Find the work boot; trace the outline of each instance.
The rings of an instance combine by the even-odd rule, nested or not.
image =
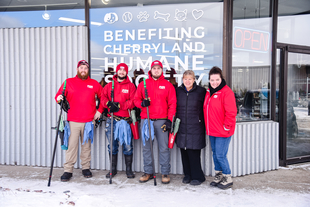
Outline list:
[[[214,180],[209,184],[212,186],[217,186],[219,184],[223,177],[222,171],[215,171],[215,176]]]
[[[149,180],[154,178],[152,174],[149,174],[145,173],[140,177],[139,181],[140,183],[144,183],[148,181]]]
[[[61,176],[61,181],[64,182],[65,182],[69,181],[72,176],[72,173],[67,172],[63,172],[65,173]]]
[[[223,174],[223,177],[221,181],[220,180],[220,184],[219,182],[217,186],[218,187],[222,189],[227,189],[233,186],[233,182],[230,174]]]
[[[82,173],[85,178],[91,178],[92,176],[92,174],[90,170],[89,169],[85,169],[81,171],[83,172]]]
[[[112,156],[112,179],[117,173],[117,154],[113,155]],[[110,171],[106,174],[106,178],[110,178]],[[111,158],[110,161],[111,163]]]
[[[125,159],[126,168],[126,172],[127,178],[135,178],[135,175],[132,171],[132,161],[133,155],[124,155]]]
[[[162,175],[162,182],[163,184],[167,184],[170,183],[170,176],[168,175]]]

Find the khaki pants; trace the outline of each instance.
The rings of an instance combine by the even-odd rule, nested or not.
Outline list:
[[[85,123],[74,122],[70,121],[69,124],[71,133],[69,138],[68,145],[68,149],[66,152],[66,161],[64,164],[64,171],[67,172],[71,173],[73,172],[74,164],[76,163],[79,143],[79,136],[80,138],[81,146],[81,150],[80,157],[81,161],[82,169],[90,169],[91,153],[91,142],[92,141],[88,140],[88,143],[81,144],[83,143],[84,129]]]

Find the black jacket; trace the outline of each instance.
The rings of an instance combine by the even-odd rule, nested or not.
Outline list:
[[[203,113],[203,105],[206,93],[206,89],[202,87],[196,85],[195,81],[193,87],[188,93],[183,84],[179,87],[178,87],[176,91],[177,95],[177,113],[176,117],[182,120],[179,128],[176,139],[176,143],[179,148],[188,149],[201,149],[206,146],[205,135],[205,127]]]

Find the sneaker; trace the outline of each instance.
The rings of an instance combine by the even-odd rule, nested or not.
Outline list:
[[[225,190],[226,189],[231,188],[233,185],[232,179],[230,174],[223,174],[223,177],[221,181],[217,186],[218,187]]]
[[[162,182],[163,184],[167,184],[170,183],[170,176],[168,175],[162,175]]]
[[[216,173],[214,180],[209,184],[212,186],[217,186],[221,181],[223,177],[222,171],[215,171],[215,175]]]
[[[69,181],[72,176],[72,173],[67,172],[63,172],[65,173],[61,176],[61,181],[64,182],[65,182]]]
[[[151,174],[144,173],[140,178],[139,181],[140,183],[144,183],[151,179],[153,179],[153,175]]]
[[[192,180],[190,183],[190,185],[200,185],[202,182],[198,180]]]
[[[92,176],[92,174],[90,170],[88,169],[84,169],[83,171],[82,169],[82,174],[83,174],[85,178],[91,178]]]
[[[187,175],[183,178],[182,183],[187,184],[189,184],[191,180],[190,178],[191,177]]]

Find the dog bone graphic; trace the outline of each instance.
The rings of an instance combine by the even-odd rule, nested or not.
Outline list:
[[[154,14],[155,14],[154,19],[162,19],[167,22],[169,20],[170,14],[169,13],[165,14],[160,13],[157,11],[155,11]]]

